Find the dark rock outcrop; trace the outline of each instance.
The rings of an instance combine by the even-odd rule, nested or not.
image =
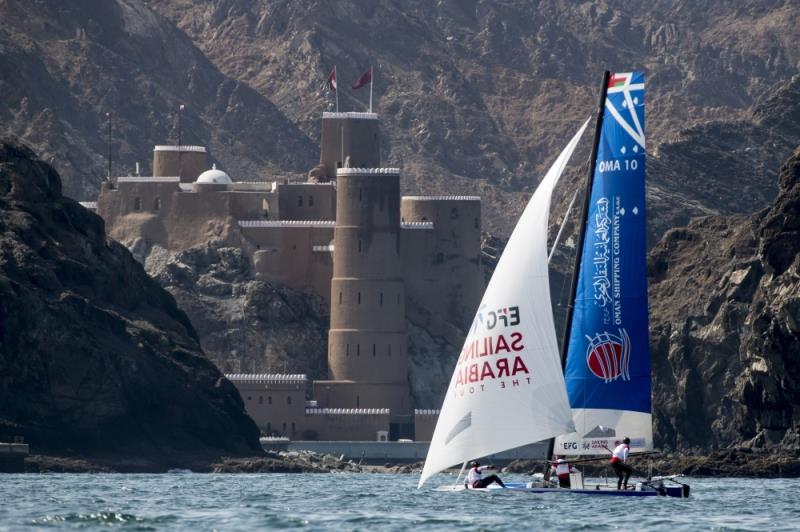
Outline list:
[[[750,217],[708,217],[695,220],[686,227],[670,230],[651,252],[649,268],[651,306],[659,311],[652,314],[651,339],[654,370],[654,402],[655,428],[662,445],[679,448],[695,447],[705,449],[741,444],[756,447],[800,448],[800,149],[781,167],[778,196],[771,206]]]
[[[222,371],[237,373],[303,373],[318,379],[327,377],[327,334],[329,315],[327,303],[314,294],[282,285],[256,280],[249,261],[239,248],[212,245],[172,254],[157,246],[151,247],[144,260],[147,271],[176,298],[179,305],[188,315],[198,334],[203,349]]]
[[[245,414],[243,404],[235,388],[203,354],[191,324],[170,295],[151,279],[123,246],[106,238],[102,219],[61,194],[60,177],[28,149],[8,139],[0,144],[0,439],[22,434],[36,452],[102,456],[109,460],[124,456],[136,457],[143,469],[186,463],[209,456],[260,454],[257,427]]]

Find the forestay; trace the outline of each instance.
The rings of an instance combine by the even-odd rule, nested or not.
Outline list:
[[[509,240],[481,302],[460,355],[444,401],[420,480],[419,487],[433,474],[465,461],[574,431],[559,355],[549,290],[547,250],[548,221],[552,192],[587,125],[586,121],[556,160],[531,198]]]

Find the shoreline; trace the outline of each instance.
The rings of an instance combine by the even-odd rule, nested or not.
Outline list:
[[[407,463],[365,464],[340,457],[303,451],[269,451],[260,456],[242,457],[191,457],[173,463],[141,457],[104,455],[98,456],[29,455],[25,460],[25,473],[160,473],[179,472],[241,474],[266,473],[363,473],[406,474],[420,473],[423,462]],[[800,450],[786,450],[778,452],[745,448],[713,451],[707,454],[683,455],[674,452],[655,456],[649,460],[643,457],[632,457],[629,461],[636,472],[647,472],[652,465],[653,474],[663,475],[678,474],[689,477],[800,478]],[[499,469],[500,473],[528,474],[543,471],[543,460],[517,460]],[[608,470],[607,463],[599,459],[597,464],[581,464],[580,468],[588,475],[600,474]]]

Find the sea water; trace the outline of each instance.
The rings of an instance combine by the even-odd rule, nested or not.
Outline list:
[[[52,528],[150,530],[169,529],[200,530],[308,529],[313,530],[509,530],[532,529],[593,530],[800,530],[800,479],[686,479],[693,489],[688,500],[658,497],[621,498],[562,494],[439,492],[431,488],[453,482],[453,476],[438,475],[422,489],[417,491],[418,474],[208,474],[176,473],[172,474],[0,474],[0,530],[48,529]],[[503,475],[509,481],[527,480],[521,475]]]

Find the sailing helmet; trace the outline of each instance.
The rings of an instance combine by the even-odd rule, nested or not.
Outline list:
[[[623,443],[626,444],[630,444],[630,438],[626,437],[623,439]]]

